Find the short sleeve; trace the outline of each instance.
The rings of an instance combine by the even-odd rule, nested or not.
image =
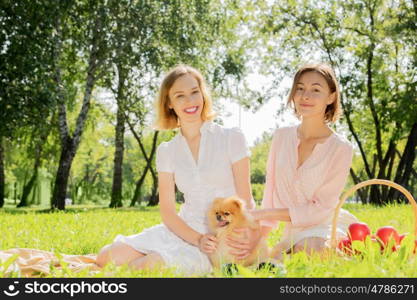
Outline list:
[[[156,153],[156,168],[158,172],[162,172],[173,173],[173,170],[172,161],[169,149],[169,144],[166,142],[162,142],[158,147]]]
[[[228,147],[228,152],[230,160],[232,164],[246,157],[249,157],[251,153],[249,149],[244,135],[240,129],[238,128],[231,128],[230,130],[229,128]]]

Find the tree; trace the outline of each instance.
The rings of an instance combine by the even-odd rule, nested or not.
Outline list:
[[[74,204],[84,204],[93,202],[99,204],[103,204],[109,200],[111,184],[111,176],[113,169],[110,150],[114,142],[113,136],[114,126],[108,121],[114,119],[114,114],[98,99],[93,99],[83,134],[83,138],[78,149],[71,168],[68,191]],[[69,119],[75,118],[82,104],[78,102],[72,113],[68,115]]]
[[[355,183],[369,178],[394,179],[407,188],[410,183],[410,176],[415,156],[416,146],[414,142],[417,138],[414,128],[417,117],[417,102],[409,99],[416,99],[416,34],[415,1],[358,0],[353,2],[332,1],[324,3],[314,3],[310,1],[289,1],[285,3],[276,2],[271,5],[268,13],[264,15],[260,31],[267,43],[279,46],[269,51],[284,51],[288,60],[296,63],[319,59],[329,62],[337,72],[342,88],[343,120],[358,147],[363,166],[362,170],[350,170]],[[372,186],[369,191],[361,192],[362,201],[379,204],[396,200],[386,187]],[[404,158],[402,164],[396,161],[396,151]],[[285,62],[286,68],[293,68],[295,63]],[[405,139],[409,141],[404,148],[400,147]],[[273,65],[274,61],[266,59],[268,64]]]
[[[103,66],[109,53],[107,45],[106,34],[108,23],[108,17],[111,13],[106,5],[106,1],[82,1],[75,4],[69,9],[63,12],[56,26],[56,54],[57,62],[55,72],[55,82],[59,88],[58,101],[58,109],[59,129],[61,144],[61,154],[51,202],[51,208],[65,209],[65,199],[67,192],[68,180],[73,160],[80,142],[90,107],[93,90],[96,83],[103,75]],[[75,101],[77,96],[77,85],[81,83],[85,85],[82,97],[82,106],[75,123],[75,130],[71,135],[67,119],[67,106]]]
[[[154,133],[154,140],[149,155],[147,155],[141,138],[149,123],[149,115],[152,111],[152,106],[161,72],[181,62],[195,66],[205,73],[214,68],[216,81],[221,81],[225,76],[241,74],[242,66],[236,64],[237,59],[232,60],[230,55],[226,56],[224,62],[218,59],[219,54],[229,47],[235,39],[230,36],[230,32],[236,29],[228,21],[235,19],[228,17],[226,8],[222,5],[230,2],[192,0],[194,1],[147,2],[117,1],[113,3],[112,26],[110,31],[113,53],[110,57],[110,64],[111,68],[105,81],[105,87],[111,89],[117,104],[117,116],[115,136],[115,145],[114,168],[111,207],[118,207],[122,205],[122,174],[125,126],[130,121],[129,127],[137,142],[147,163],[137,183],[136,189],[131,202],[133,206],[138,199],[140,190],[149,169],[154,182],[150,204],[154,205],[158,204],[157,191],[157,178],[152,162],[155,153],[158,134]],[[239,63],[245,58],[241,55]]]
[[[47,139],[51,130],[51,126],[41,126],[37,129],[32,129],[32,137],[33,151],[27,151],[33,153],[34,157],[33,173],[29,180],[23,188],[23,191],[21,199],[17,207],[21,207],[28,206],[28,198],[30,193],[34,187],[38,177],[39,168],[41,167],[42,158],[42,154],[44,147],[47,142]]]
[[[24,126],[38,126],[45,123],[53,112],[55,105],[55,97],[56,89],[52,79],[54,56],[53,58],[54,43],[51,37],[54,30],[54,25],[59,15],[59,11],[68,4],[64,0],[59,3],[55,1],[24,1],[2,1],[0,5],[0,21],[2,25],[0,32],[0,83],[0,138],[0,208],[4,203],[5,175],[4,170],[4,139],[12,139],[15,135],[15,131]]]

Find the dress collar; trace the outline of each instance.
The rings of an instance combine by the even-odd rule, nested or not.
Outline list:
[[[316,143],[315,147],[321,147],[328,143],[330,141],[335,137],[336,133],[332,130],[332,134],[325,139],[322,143]],[[298,129],[300,125],[297,125],[293,128],[295,128],[295,139],[297,143],[298,144],[301,140],[298,134]]]
[[[214,126],[213,121],[204,121],[201,127],[200,128],[200,132],[202,135],[206,132],[213,132],[214,130]],[[181,137],[183,137],[181,130],[181,128],[178,128],[178,135]]]

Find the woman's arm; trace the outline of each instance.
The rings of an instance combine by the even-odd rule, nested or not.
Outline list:
[[[290,214],[289,213],[289,209],[271,208],[265,208],[267,209],[253,210],[249,213],[253,216],[255,220],[267,220],[278,221],[291,222]]]
[[[247,237],[242,239],[231,237],[228,238],[228,245],[236,249],[232,251],[231,250],[231,254],[236,256],[237,259],[243,259],[247,257],[257,245],[261,239],[266,239],[268,235],[273,228],[269,226],[261,226],[261,230],[254,230],[247,228],[242,228],[233,230],[237,233],[242,233]],[[255,220],[266,220],[281,221],[290,222],[289,209],[280,209],[274,208],[272,209],[267,209],[255,210],[249,211]]]
[[[252,197],[252,193],[250,181],[250,161],[248,157],[245,157],[232,165],[234,179],[236,192],[239,197],[246,201],[247,207],[251,211],[251,215],[257,220],[265,220],[278,221],[291,222],[289,211],[288,209],[268,208],[258,210],[254,210],[255,204]],[[267,230],[268,226],[263,226],[264,230],[262,231],[270,233],[271,227]]]
[[[172,173],[162,172],[158,172],[159,196],[159,204],[161,217],[164,224],[173,232],[182,239],[191,244],[198,247],[205,252],[208,253],[215,250],[216,246],[216,238],[212,235],[205,235],[196,231],[189,226],[177,215],[175,207],[175,185],[173,175]]]
[[[254,201],[252,197],[252,193],[250,181],[250,162],[249,157],[246,157],[232,164],[232,170],[234,179],[235,189],[237,194],[241,199],[245,200],[247,209],[254,209],[255,205]]]
[[[251,210],[255,208],[255,204],[252,196],[252,192],[250,182],[250,162],[249,157],[246,157],[232,164],[232,169],[234,178],[235,188],[237,195],[246,202],[246,207]],[[244,238],[238,238],[230,236],[228,238],[228,245],[234,249],[231,254],[236,256],[237,259],[243,259],[249,255],[259,242],[262,236],[269,234],[267,233],[263,233],[262,230],[255,230],[248,228],[238,228],[234,230],[237,233],[243,233]]]

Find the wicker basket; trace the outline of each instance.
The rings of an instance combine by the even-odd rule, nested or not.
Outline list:
[[[385,185],[394,188],[403,193],[404,195],[409,201],[413,207],[415,224],[414,227],[414,235],[417,239],[417,204],[410,192],[400,185],[388,180],[375,179],[371,179],[357,184],[344,193],[339,202],[337,207],[336,207],[332,223],[331,243],[331,247],[336,250],[337,246],[336,233],[337,223],[340,210],[346,199],[350,196],[357,190],[363,187],[371,185],[378,185],[376,184]]]

